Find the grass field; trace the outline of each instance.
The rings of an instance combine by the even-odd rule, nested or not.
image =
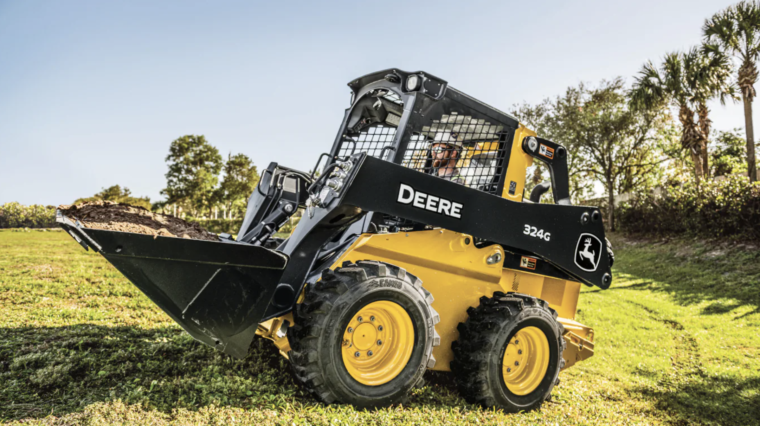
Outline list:
[[[737,246],[721,247],[696,241],[638,242],[615,237],[615,280],[610,290],[584,289],[578,315],[580,321],[596,328],[596,356],[562,373],[552,401],[539,412],[511,415],[470,406],[460,399],[446,374],[427,374],[425,386],[415,391],[408,405],[375,411],[357,411],[348,406],[319,404],[303,393],[290,376],[287,364],[266,341],[256,340],[248,358],[239,362],[193,341],[100,256],[84,250],[63,232],[0,232],[0,421],[36,424],[102,424],[123,423],[146,424],[395,424],[468,423],[503,424],[758,424],[760,417],[760,251]]]

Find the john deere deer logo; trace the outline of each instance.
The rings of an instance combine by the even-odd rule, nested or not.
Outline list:
[[[575,253],[575,264],[584,271],[592,272],[597,269],[602,252],[602,245],[600,240],[594,235],[583,233],[579,238]]]
[[[585,242],[584,250],[578,253],[581,259],[585,258],[589,260],[593,265],[595,270],[596,266],[596,262],[594,260],[595,253],[593,250],[589,250],[592,244],[592,242],[591,238],[587,238],[586,237]]]

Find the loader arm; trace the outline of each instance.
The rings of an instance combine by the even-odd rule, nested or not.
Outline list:
[[[610,286],[612,279],[601,214],[595,207],[515,202],[389,162],[361,154],[351,180],[342,190],[341,196],[326,208],[333,209],[339,206],[354,206],[364,211],[379,212],[466,234],[535,255],[581,282],[605,289]]]

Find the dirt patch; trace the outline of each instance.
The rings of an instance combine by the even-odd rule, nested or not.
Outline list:
[[[79,204],[74,206],[64,205],[58,207],[64,215],[73,220],[78,220],[84,227],[91,228],[143,234],[157,236],[164,236],[213,241],[218,241],[218,237],[214,234],[207,231],[196,223],[192,223],[175,217],[151,212],[145,208],[107,201],[98,201]]]
[[[680,246],[682,247],[678,247],[674,255],[677,257],[692,257],[694,254],[695,250],[693,246]]]
[[[709,258],[714,258],[722,256],[723,256],[728,252],[724,249],[716,249],[705,254],[704,257]]]
[[[53,272],[57,272],[60,268],[52,265],[46,264],[37,264],[39,265],[31,266],[30,270],[47,274],[52,274]]]

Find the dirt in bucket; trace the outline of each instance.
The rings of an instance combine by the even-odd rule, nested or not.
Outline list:
[[[72,220],[78,220],[84,227],[91,228],[143,234],[158,236],[165,236],[214,241],[218,241],[218,237],[214,234],[207,231],[198,224],[189,222],[175,217],[151,212],[145,208],[107,201],[85,202],[77,205],[63,205],[58,207],[62,214]]]

